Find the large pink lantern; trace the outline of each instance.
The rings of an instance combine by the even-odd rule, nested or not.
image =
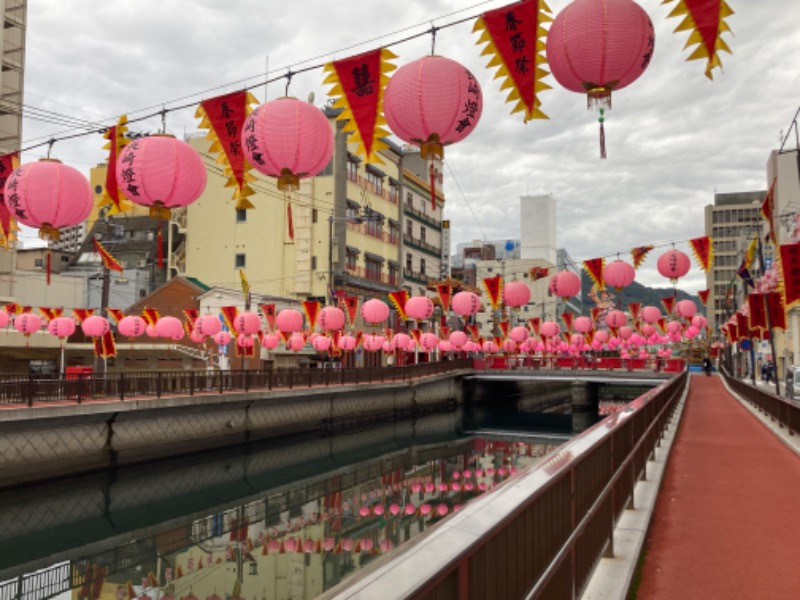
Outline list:
[[[622,311],[616,310],[612,310],[607,314],[606,318],[606,322],[610,327],[617,328],[621,327],[627,324],[627,316]]]
[[[376,335],[365,335],[363,341],[363,345],[365,350],[370,351],[378,351],[383,350],[383,345],[385,340],[382,336]]]
[[[463,291],[455,294],[452,299],[451,306],[452,310],[457,314],[465,317],[475,314],[481,307],[481,302],[479,296],[473,292]]]
[[[110,329],[110,325],[107,319],[101,316],[91,316],[82,321],[81,328],[84,334],[89,337],[100,337],[106,334]]]
[[[482,95],[480,86],[475,78],[465,67],[450,59],[434,55],[421,58],[398,69],[391,78],[385,90],[383,108],[388,125],[395,134],[404,141],[421,147],[421,154],[424,159],[442,159],[444,155],[444,146],[461,141],[473,131],[480,118],[482,110]]]
[[[521,343],[528,339],[529,334],[527,328],[522,326],[518,326],[511,329],[509,336],[514,342]]]
[[[314,176],[324,170],[333,156],[334,142],[333,130],[324,114],[315,106],[291,97],[284,97],[265,103],[254,110],[246,120],[242,133],[242,146],[246,158],[254,168],[264,175],[277,178],[277,185],[280,190],[292,191],[298,189],[300,179]]]
[[[356,339],[352,336],[344,335],[339,340],[339,348],[344,351],[351,351],[355,349],[356,345]]]
[[[37,315],[33,313],[23,313],[15,317],[14,322],[14,328],[19,332],[27,336],[37,332],[41,329],[42,323],[41,318]]]
[[[584,316],[580,316],[575,318],[573,322],[573,328],[576,332],[581,333],[588,333],[592,328],[593,324],[591,318]]]
[[[561,330],[559,325],[557,323],[550,321],[546,321],[541,324],[540,328],[540,332],[542,336],[547,337],[555,337],[559,335]]]
[[[549,288],[553,295],[563,298],[574,296],[580,292],[581,284],[580,277],[575,273],[571,271],[563,271],[555,274],[550,278]]]
[[[668,278],[674,283],[681,277],[687,274],[690,268],[690,258],[684,253],[675,249],[671,249],[659,256],[657,263],[657,270],[662,276]]]
[[[450,344],[456,349],[461,349],[468,340],[467,335],[462,331],[455,331],[450,334],[449,339]]]
[[[503,300],[506,305],[510,307],[520,307],[525,305],[530,301],[531,293],[529,286],[525,283],[521,281],[513,281],[506,283],[503,287]]]
[[[432,300],[425,296],[414,296],[407,300],[404,308],[407,315],[413,319],[418,320],[424,320],[428,319],[433,315],[434,307]]]
[[[122,318],[117,325],[118,332],[122,335],[131,338],[135,338],[145,334],[146,327],[146,323],[143,318],[135,315],[131,315]]]
[[[329,331],[333,331],[343,329],[345,322],[345,314],[340,308],[332,306],[327,306],[321,310],[318,316],[318,323],[322,330]]]
[[[387,319],[389,312],[389,308],[386,303],[379,299],[372,299],[363,303],[361,307],[361,316],[366,323],[375,324],[380,323]]]
[[[331,345],[331,339],[323,335],[318,335],[312,343],[312,347],[319,352],[324,352],[328,351]]]
[[[198,152],[187,143],[167,134],[157,134],[133,141],[124,148],[117,160],[116,175],[123,194],[135,204],[150,207],[150,217],[160,219],[169,219],[170,209],[184,207],[196,201],[204,191],[207,179],[205,165]]]
[[[438,345],[439,339],[435,334],[429,333],[423,333],[420,338],[420,345],[424,351],[431,351],[436,349]]]
[[[391,343],[391,347],[401,350],[406,350],[411,339],[409,335],[402,333],[397,333],[393,338]]]
[[[645,322],[650,324],[655,323],[662,317],[661,311],[658,307],[654,306],[647,306],[642,309],[641,314],[642,318]]]
[[[180,339],[184,336],[183,324],[178,318],[170,316],[164,316],[159,318],[155,325],[155,331],[157,336],[173,339]]]
[[[546,54],[551,72],[561,86],[571,91],[587,95],[589,104],[610,109],[612,91],[622,89],[637,79],[649,65],[654,49],[654,29],[646,12],[632,0],[574,0],[558,14],[549,29],[546,46]]]
[[[203,336],[213,336],[220,332],[222,324],[218,317],[211,315],[205,315],[200,317],[195,321],[194,330]]]
[[[680,301],[676,303],[675,308],[675,313],[679,316],[686,319],[691,319],[696,314],[697,310],[697,305],[690,300],[686,299]]]
[[[635,268],[630,264],[621,260],[615,260],[605,265],[602,273],[604,282],[613,287],[618,291],[631,284],[635,277]]]
[[[283,309],[276,315],[275,323],[280,332],[287,333],[293,333],[302,330],[303,326],[303,315],[298,311],[294,309]]]
[[[303,348],[305,344],[305,340],[303,335],[298,333],[293,333],[290,337],[287,344],[289,349],[294,352],[299,352]]]
[[[269,350],[275,349],[279,344],[279,339],[277,335],[271,334],[266,334],[262,336],[261,342],[262,346]]]
[[[49,322],[48,326],[48,330],[50,334],[61,339],[67,338],[75,332],[76,328],[75,322],[71,319],[67,317],[57,317]]]
[[[39,228],[39,235],[44,239],[59,239],[59,228],[77,225],[85,221],[91,212],[93,201],[91,188],[87,179],[77,170],[52,159],[43,159],[37,162],[23,165],[12,172],[5,184],[5,204],[18,222],[33,228]]]
[[[257,333],[261,328],[261,320],[258,314],[251,312],[244,311],[237,314],[233,321],[233,327],[236,332],[247,335],[251,335]]]
[[[701,330],[706,327],[708,322],[705,316],[701,315],[695,315],[691,320],[691,325],[695,327],[699,330]]]

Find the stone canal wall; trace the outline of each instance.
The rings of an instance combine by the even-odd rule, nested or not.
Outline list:
[[[229,393],[223,397],[213,394],[166,398],[8,410],[0,423],[0,487],[4,487],[198,451],[234,445],[258,439],[318,431],[329,431],[396,420],[463,403],[464,395],[460,375],[447,374],[411,381],[329,388]]]

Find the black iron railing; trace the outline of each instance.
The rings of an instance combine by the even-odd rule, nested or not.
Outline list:
[[[739,395],[763,413],[767,415],[781,427],[786,427],[790,436],[800,432],[800,405],[761,389],[755,386],[731,376],[726,370],[722,371],[728,385]]]

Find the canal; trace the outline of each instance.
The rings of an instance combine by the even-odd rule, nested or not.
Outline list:
[[[535,410],[524,400],[468,407],[331,435],[296,436],[139,465],[0,492],[0,600],[42,600],[49,597],[114,600],[252,600],[313,598],[463,507],[471,499],[488,492],[540,461],[571,436],[570,417],[563,411],[569,393],[551,393],[547,404],[535,403]],[[635,397],[641,390],[627,389],[626,396]]]

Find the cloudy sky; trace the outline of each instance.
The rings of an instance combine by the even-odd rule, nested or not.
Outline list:
[[[471,32],[474,19],[438,31],[435,52],[466,64],[480,81],[484,95],[484,114],[473,135],[447,150],[445,171],[446,215],[451,221],[454,244],[475,239],[519,238],[519,196],[526,194],[552,194],[558,199],[558,243],[577,260],[621,254],[626,260],[633,245],[674,243],[686,250],[685,240],[703,235],[703,207],[713,202],[713,193],[766,189],[765,163],[800,106],[800,4],[796,0],[728,1],[735,14],[726,20],[734,33],[723,35],[734,54],[722,54],[724,71],[714,70],[714,82],[705,79],[703,61],[687,62],[686,33],[672,33],[680,20],[666,18],[674,5],[642,0],[656,30],[656,53],[647,71],[633,84],[615,94],[606,122],[608,160],[599,160],[597,114],[587,110],[584,97],[559,88],[552,76],[545,79],[554,89],[542,94],[543,110],[551,119],[523,124],[520,115],[512,116]],[[263,82],[267,65],[271,78],[395,42],[409,36],[508,4],[499,1],[460,3],[453,0],[350,0],[340,3],[303,0],[283,3],[243,0],[179,2],[175,0],[62,0],[29,3],[25,95],[24,149],[49,139],[113,123],[121,113],[136,118]],[[103,139],[95,135],[56,143],[52,155],[84,171],[103,160]],[[321,68],[294,75],[289,94],[304,98],[313,91],[320,106],[326,98]],[[428,35],[392,46],[399,66],[430,52],[431,40]],[[169,112],[167,129],[178,135],[196,130],[193,107]],[[655,269],[655,250],[636,278],[647,285],[665,285]],[[703,276],[695,267],[683,286],[689,291],[705,288]],[[135,126],[142,131],[158,131],[161,118],[152,118]],[[269,99],[284,94],[285,82],[276,82],[266,88]],[[554,16],[567,5],[567,0],[549,0]],[[27,151],[22,161],[45,155],[46,147]],[[265,96],[264,86],[252,90],[261,101]]]

